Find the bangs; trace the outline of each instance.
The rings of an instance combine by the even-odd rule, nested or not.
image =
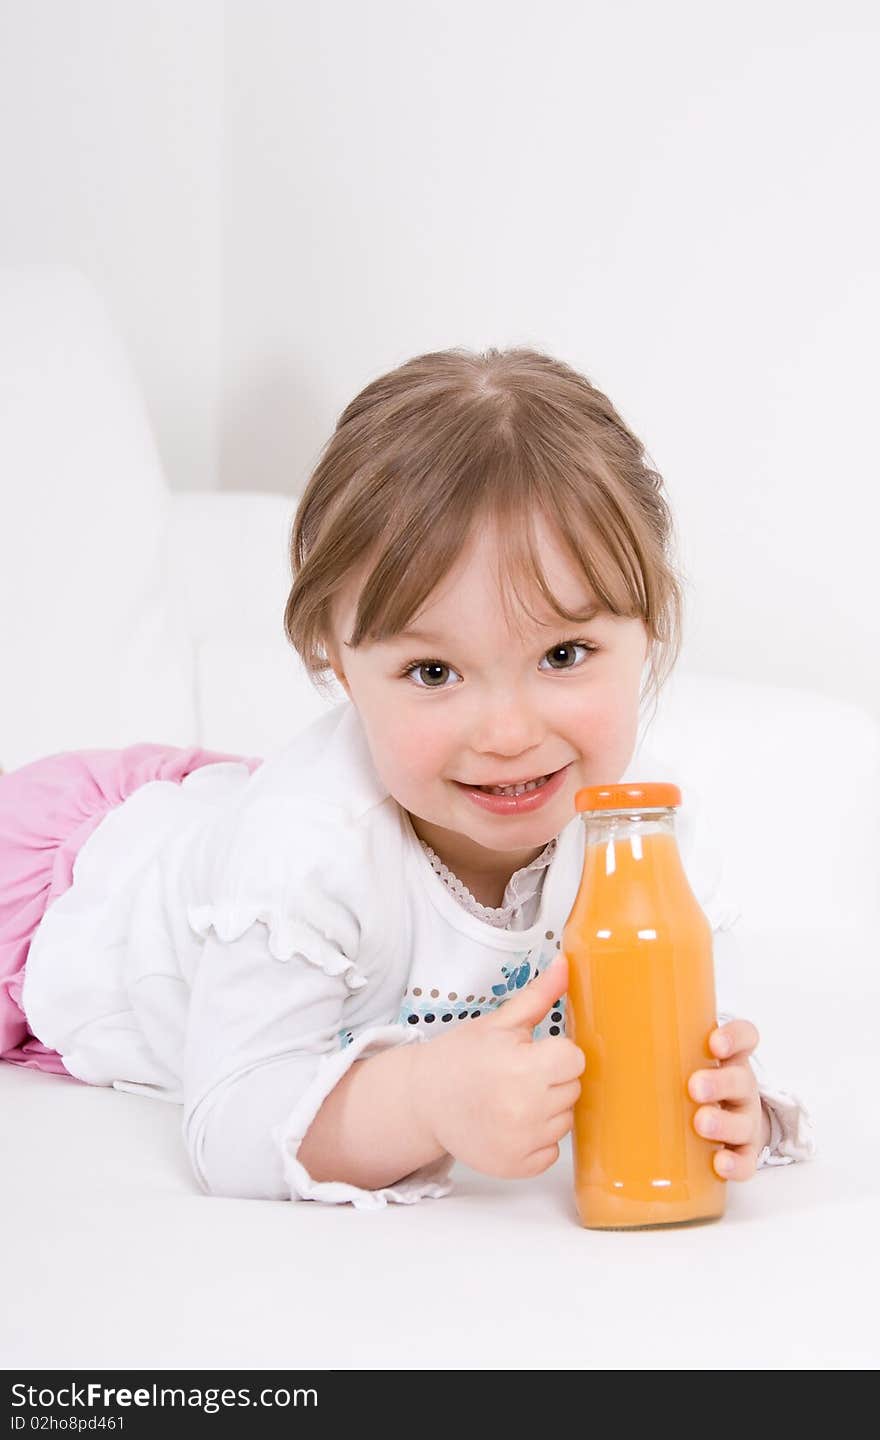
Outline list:
[[[462,467],[458,484],[439,496],[433,515],[424,503],[384,535],[362,585],[348,646],[391,641],[416,622],[425,604],[455,567],[474,536],[487,535],[494,540],[497,559],[495,571],[496,586],[509,631],[526,639],[529,620],[539,625],[554,617],[571,623],[586,620],[585,614],[569,610],[551,588],[541,556],[542,543],[536,527],[539,516],[585,582],[591,597],[603,612],[622,617],[645,616],[646,597],[636,539],[613,506],[605,506],[606,514],[593,513],[597,497],[581,483],[567,486],[562,477],[535,476],[518,454],[495,447],[494,453],[479,455],[479,484],[473,471],[476,461]]]

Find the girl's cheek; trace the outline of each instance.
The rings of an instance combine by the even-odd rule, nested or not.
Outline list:
[[[434,735],[426,729],[406,724],[396,728],[392,726],[384,734],[382,744],[383,765],[387,776],[393,776],[398,784],[417,784],[425,780],[435,778],[438,768],[443,769],[443,748]]]
[[[637,734],[638,722],[638,709],[620,703],[620,697],[615,694],[604,697],[593,697],[591,703],[578,711],[576,745],[582,754],[587,755],[612,768],[619,764],[624,766],[628,763]]]

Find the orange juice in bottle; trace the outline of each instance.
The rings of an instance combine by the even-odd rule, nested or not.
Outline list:
[[[698,1107],[686,1087],[693,1071],[718,1065],[708,1043],[717,1022],[711,927],[688,882],[675,837],[675,807],[682,805],[680,788],[668,783],[589,786],[576,792],[575,804],[584,821],[585,848],[581,883],[561,939],[569,964],[565,1032],[586,1053],[580,1096],[575,1105],[572,1139],[576,1207],[583,1226],[600,1229],[640,1228],[719,1218],[724,1212],[727,1184],[714,1171],[713,1154],[724,1145],[698,1135],[693,1122]]]

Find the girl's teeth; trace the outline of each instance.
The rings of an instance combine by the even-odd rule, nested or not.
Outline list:
[[[507,787],[493,787],[483,786],[477,787],[488,793],[511,796],[518,796],[526,792],[539,788],[545,784],[549,777],[545,776],[537,780],[528,782],[522,785]]]

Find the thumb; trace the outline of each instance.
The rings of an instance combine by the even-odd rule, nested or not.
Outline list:
[[[568,967],[566,954],[560,951],[548,967],[509,1000],[503,1003],[491,1018],[495,1026],[509,1030],[521,1028],[529,1031],[542,1020],[558,998],[564,994],[568,983]]]

